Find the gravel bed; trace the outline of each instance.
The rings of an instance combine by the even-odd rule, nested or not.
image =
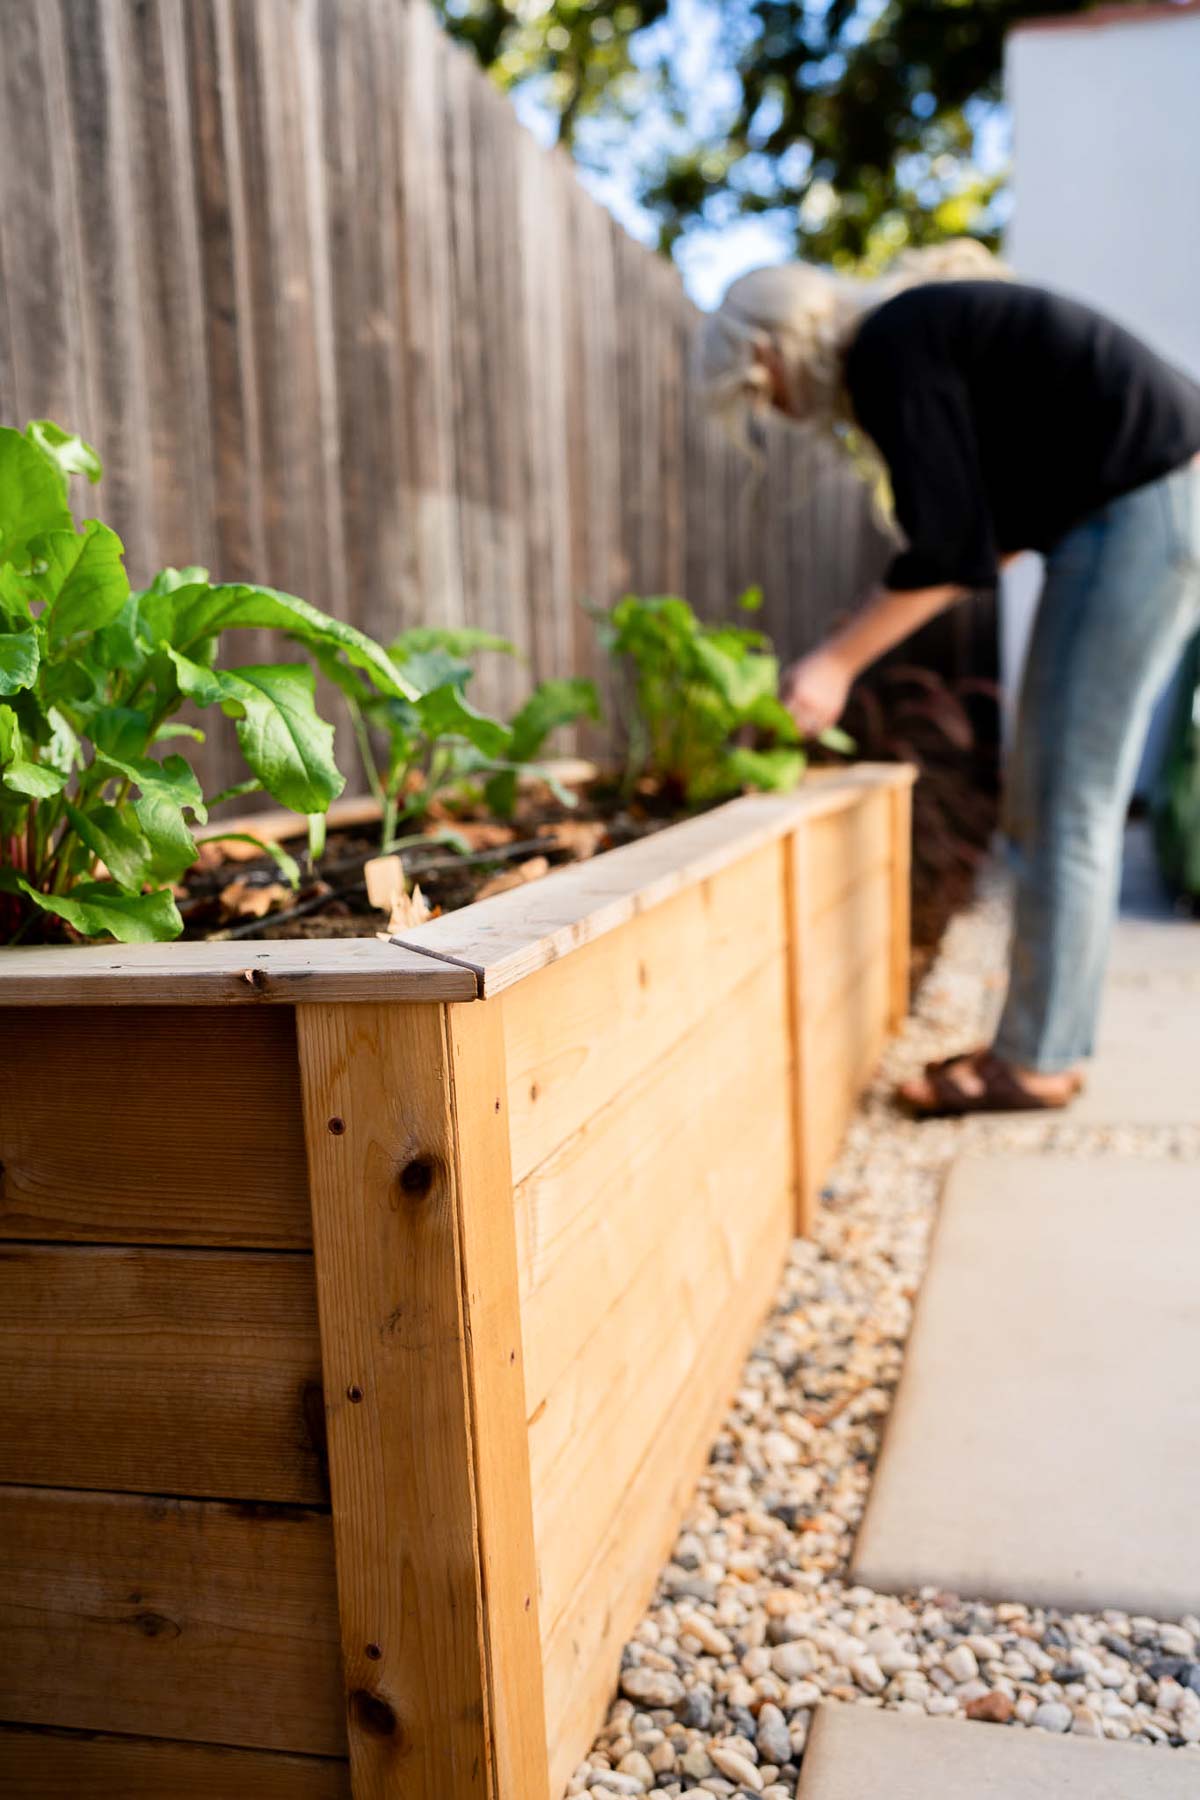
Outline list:
[[[928,1059],[985,1039],[1000,996],[1008,912],[995,885],[954,922],[908,1023],[861,1107],[828,1187],[814,1241],[794,1243],[774,1310],[764,1325],[652,1604],[624,1651],[620,1694],[593,1749],[568,1786],[569,1795],[710,1794],[792,1800],[814,1707],[823,1696],[872,1705],[1192,1750],[1200,1749],[1200,1618],[1168,1623],[1117,1612],[1068,1616],[1019,1604],[980,1605],[929,1589],[901,1599],[846,1585],[848,1561],[897,1380],[938,1193],[948,1163],[967,1147],[1200,1158],[1200,1129],[1094,1128],[1036,1117],[915,1124],[898,1117],[887,1101],[893,1083]]]

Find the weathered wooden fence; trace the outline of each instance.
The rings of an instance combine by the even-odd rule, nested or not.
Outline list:
[[[687,389],[688,340],[696,318],[673,268],[631,240],[579,186],[567,158],[538,148],[501,95],[412,0],[5,0],[0,77],[0,418],[54,417],[88,435],[106,458],[102,511],[123,535],[135,580],[164,563],[203,562],[224,579],[252,578],[299,593],[385,639],[409,622],[471,623],[506,633],[529,661],[492,660],[483,697],[502,706],[519,698],[531,676],[593,667],[592,628],[578,601],[608,602],[625,590],[685,592],[705,614],[721,614],[751,581],[766,588],[765,625],[788,651],[808,644],[882,564],[885,543],[855,478],[792,434],[774,430],[763,474],[724,444]],[[211,745],[209,775],[224,777],[227,751]]]

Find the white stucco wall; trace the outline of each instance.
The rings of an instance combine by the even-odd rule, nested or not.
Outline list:
[[[1138,333],[1163,354],[1200,379],[1200,0],[1186,6],[1104,10],[1019,29],[1009,38],[1006,77],[1014,133],[1014,210],[1006,253],[1020,275],[1093,303]],[[1015,568],[1004,587],[1002,660],[1007,685],[1016,683],[1037,591],[1037,566]]]

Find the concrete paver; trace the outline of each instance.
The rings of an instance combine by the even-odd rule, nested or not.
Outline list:
[[[825,1705],[819,1709],[803,1765],[797,1800],[1195,1800],[1200,1790],[1200,1753],[1190,1749],[1173,1750],[1087,1739],[854,1706]]]
[[[853,1579],[887,1592],[931,1585],[971,1598],[1023,1601],[1071,1610],[1113,1607],[1166,1619],[1200,1611],[1200,1539],[1196,1510],[1200,1439],[1200,1169],[1191,1163],[1110,1157],[1008,1156],[963,1158],[950,1173],[897,1398],[853,1560]]]

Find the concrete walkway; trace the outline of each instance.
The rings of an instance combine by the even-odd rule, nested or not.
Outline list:
[[[1098,1043],[1085,1097],[1067,1114],[1075,1155],[995,1153],[990,1127],[966,1139],[977,1147],[950,1171],[896,1399],[853,1557],[851,1579],[879,1593],[921,1590],[1099,1616],[1194,1620],[1200,1609],[1200,1533],[1196,1501],[1200,1451],[1200,1165],[1182,1148],[1171,1158],[1113,1156],[1127,1129],[1200,1126],[1200,926],[1176,916],[1158,884],[1145,831],[1132,833]],[[798,1791],[802,1800],[1041,1800],[1193,1800],[1200,1795],[1200,1751],[1160,1750],[1056,1733],[1093,1711],[1059,1704],[1040,1708],[1050,1732],[928,1718],[918,1704],[899,1711],[825,1704],[817,1716]],[[1077,1654],[1056,1678],[1078,1698]],[[1103,1154],[1078,1153],[1090,1127]]]
[[[893,1593],[929,1585],[965,1596],[1094,1611],[1109,1607],[1166,1619],[1200,1611],[1200,1170],[1191,1164],[1140,1159],[977,1155],[960,1160],[949,1179],[883,1454],[854,1553],[853,1579]]]
[[[1195,1800],[1200,1791],[1200,1754],[1051,1736],[1041,1731],[1016,1731],[883,1710],[825,1704],[817,1713],[798,1791],[798,1800]]]

